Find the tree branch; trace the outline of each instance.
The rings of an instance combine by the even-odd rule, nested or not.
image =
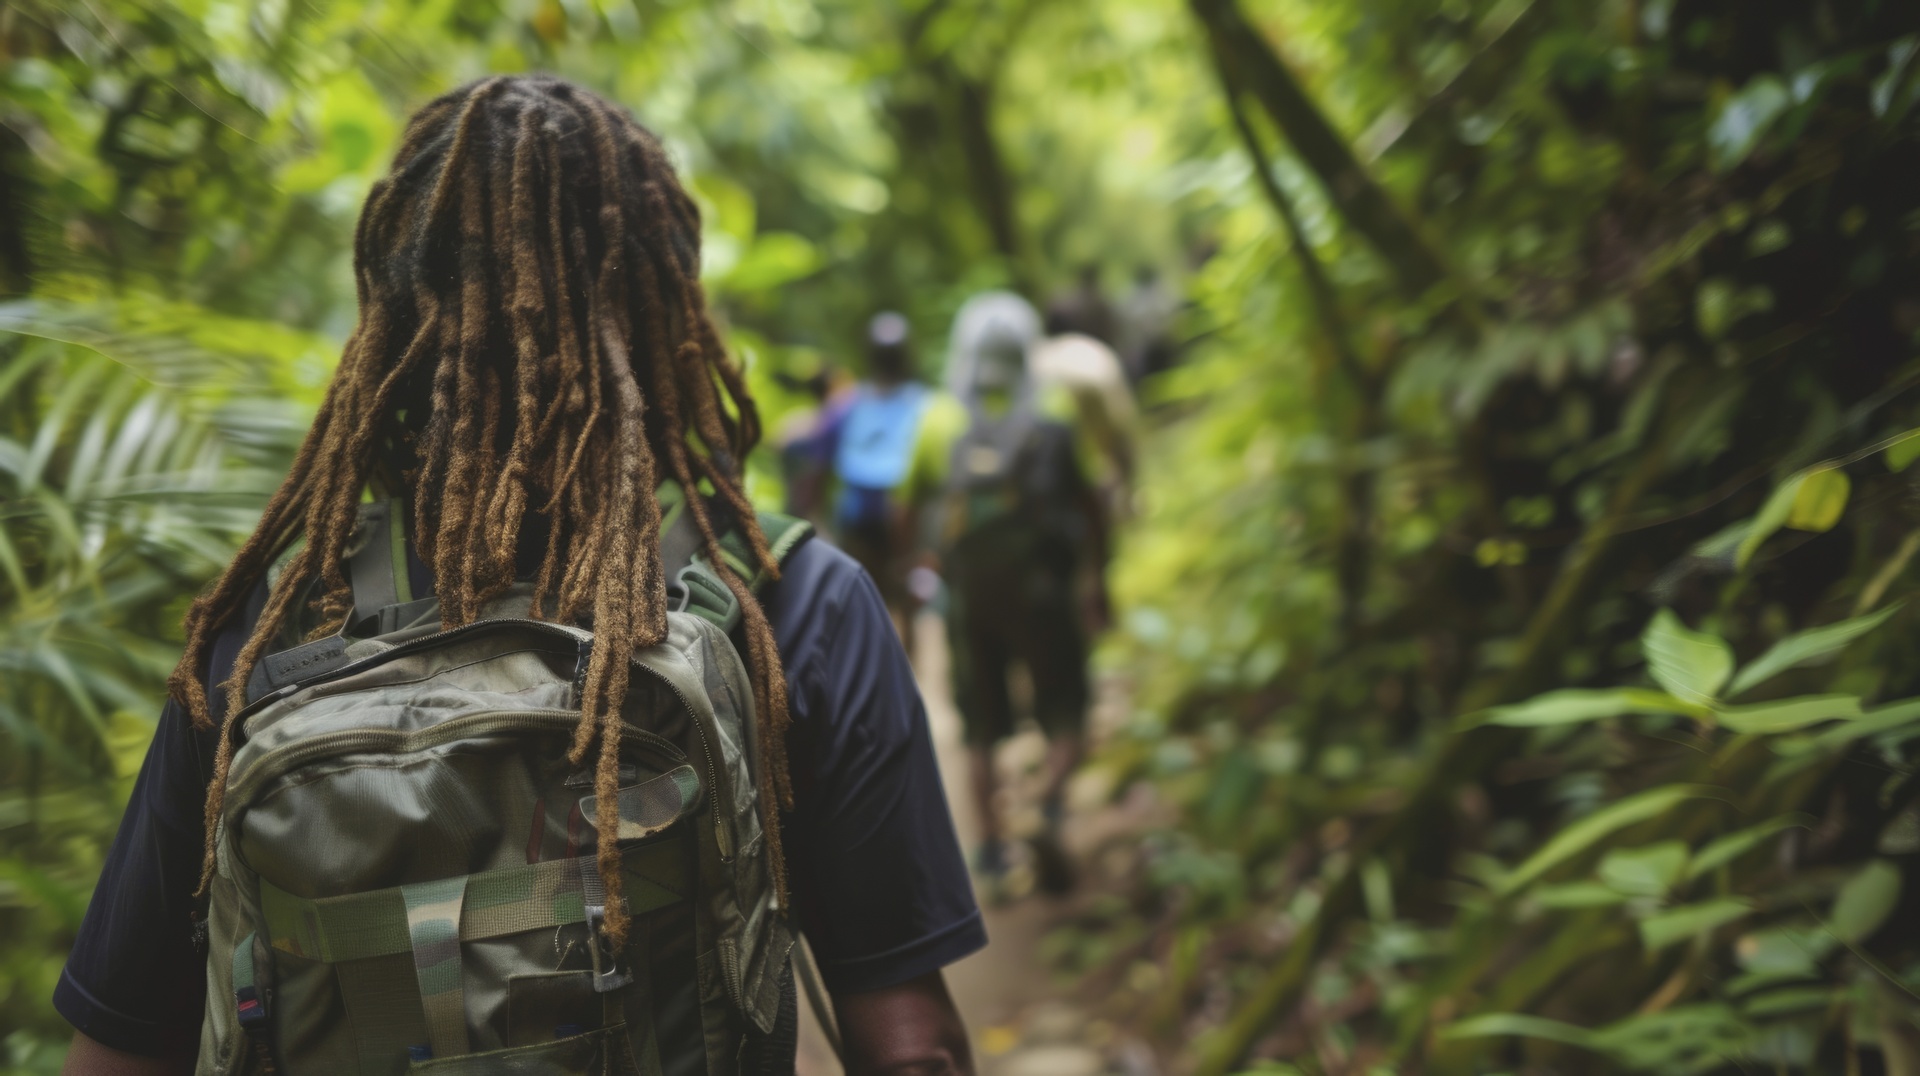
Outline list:
[[[1312,247],[1292,201],[1278,183],[1229,69],[1216,53],[1215,66],[1229,110],[1262,191],[1288,231],[1295,259],[1307,284],[1321,328],[1337,364],[1355,396],[1357,412],[1348,440],[1353,444],[1365,444],[1378,433],[1382,380],[1370,371],[1357,351],[1337,294]],[[1354,467],[1345,474],[1343,484],[1344,517],[1335,562],[1335,574],[1342,597],[1341,626],[1347,629],[1357,622],[1364,599],[1371,558],[1370,536],[1374,485],[1371,471]]]
[[[1440,258],[1400,207],[1394,204],[1336,132],[1287,67],[1232,0],[1189,0],[1190,8],[1205,29],[1219,65],[1237,85],[1245,86],[1259,101],[1299,155],[1317,175],[1340,213],[1387,261],[1404,292],[1417,297],[1449,277]]]

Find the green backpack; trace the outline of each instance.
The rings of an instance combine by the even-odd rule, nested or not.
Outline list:
[[[753,764],[756,731],[748,673],[728,634],[741,615],[734,597],[704,560],[671,486],[661,545],[672,587],[669,640],[635,655],[620,751],[619,840],[631,930],[624,950],[610,953],[598,928],[606,902],[597,867],[592,769],[567,762],[592,632],[528,618],[530,588],[524,583],[488,607],[482,620],[442,632],[436,599],[410,594],[400,513],[394,501],[366,505],[349,554],[355,609],[342,633],[263,657],[250,682],[218,830],[207,926],[209,992],[197,1073],[592,1073],[677,1074],[792,1073],[797,1028],[790,961],[793,939],[771,882]],[[759,522],[781,558],[809,535],[807,523],[766,515]],[[757,584],[737,535],[728,537],[728,561]]]

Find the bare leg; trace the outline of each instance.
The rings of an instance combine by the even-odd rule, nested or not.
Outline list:
[[[1043,772],[1045,780],[1041,804],[1043,827],[1032,843],[1036,859],[1037,880],[1041,889],[1049,894],[1062,895],[1074,887],[1076,872],[1061,837],[1061,828],[1064,817],[1064,793],[1066,784],[1081,760],[1084,740],[1080,733],[1057,735],[1048,743]]]
[[[1049,742],[1044,761],[1043,807],[1056,818],[1062,805],[1066,785],[1082,761],[1084,753],[1084,736],[1078,733],[1057,735]]]

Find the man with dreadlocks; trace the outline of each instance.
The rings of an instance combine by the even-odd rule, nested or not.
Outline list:
[[[940,787],[921,702],[875,586],[847,556],[816,540],[777,557],[741,488],[740,463],[761,432],[742,374],[721,345],[698,280],[699,218],[656,138],[618,107],[555,78],[517,77],[483,80],[431,102],[412,119],[389,176],[373,186],[354,237],[360,317],[310,432],[250,540],[185,618],[187,644],[151,749],[54,1000],[77,1029],[68,1072],[182,1072],[191,1069],[207,999],[208,967],[195,926],[216,862],[215,831],[240,735],[234,726],[271,651],[345,630],[357,585],[346,572],[367,493],[393,504],[397,585],[437,599],[437,630],[474,625],[509,594],[531,595],[526,618],[592,629],[577,675],[578,722],[568,754],[597,795],[579,800],[591,828],[622,837],[597,843],[606,937],[617,950],[629,940],[621,857],[628,824],[620,714],[636,659],[669,638],[669,579],[661,551],[665,516],[738,602],[737,644],[751,681],[753,768],[777,905],[810,940],[835,1006],[849,1072],[970,1072],[968,1045],[939,969],[986,942]]]

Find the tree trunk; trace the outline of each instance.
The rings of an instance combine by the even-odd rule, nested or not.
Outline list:
[[[999,253],[1018,279],[1022,263],[1022,246],[1015,207],[1012,181],[992,130],[993,86],[949,69],[947,81],[953,90],[961,142],[976,205]]]

